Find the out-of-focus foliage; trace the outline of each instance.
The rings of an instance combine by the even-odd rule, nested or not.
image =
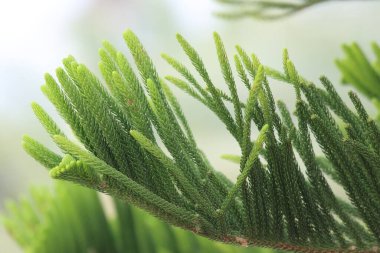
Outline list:
[[[215,0],[228,6],[226,11],[219,12],[216,14],[222,17],[237,19],[246,17],[250,17],[258,19],[272,20],[281,18],[292,15],[306,9],[321,3],[330,2],[335,0]],[[350,1],[348,0],[341,0],[344,1]]]
[[[3,222],[9,233],[26,252],[35,253],[83,253],[87,252],[100,253],[116,252],[123,253],[127,252],[140,253],[183,253],[190,252],[225,253],[246,253],[250,252],[265,253],[274,252],[269,249],[252,248],[248,249],[219,243],[197,236],[190,232],[175,228],[132,206],[115,199],[111,200],[115,211],[107,215],[98,195],[95,191],[71,183],[57,182],[53,191],[45,187],[32,188],[28,197],[21,198],[18,202],[8,202],[6,212],[3,217]]]
[[[366,96],[373,101],[379,112],[377,119],[380,120],[380,46],[376,42],[372,42],[372,50],[374,54],[373,60],[367,57],[363,51],[357,43],[347,44],[343,44],[343,50],[345,54],[343,59],[336,59],[336,63],[341,72],[342,76],[342,80],[343,84],[348,84],[353,86]]]

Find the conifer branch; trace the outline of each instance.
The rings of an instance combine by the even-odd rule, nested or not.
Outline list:
[[[234,184],[214,169],[198,146],[179,104],[169,87],[159,75],[146,51],[134,33],[128,30],[123,36],[140,73],[141,82],[126,58],[106,41],[100,51],[101,62],[99,66],[106,82],[107,88],[84,66],[70,56],[63,61],[64,67],[57,70],[58,83],[48,74],[43,90],[76,135],[82,146],[68,139],[47,114],[37,104],[32,105],[36,115],[65,155],[60,157],[27,136],[24,141],[25,150],[38,161],[51,170],[50,174],[55,178],[72,181],[132,203],[170,223],[215,240],[237,244],[262,246],[302,252],[345,252],[350,250],[360,252],[378,251],[380,240],[380,199],[379,195],[380,175],[380,131],[355,94],[350,95],[356,111],[344,103],[326,77],[320,78],[324,88],[318,87],[301,76],[285,50],[283,56],[283,72],[263,66],[255,55],[250,56],[239,45],[234,60],[238,77],[249,92],[247,102],[240,101],[237,91],[238,82],[234,75],[221,39],[215,34],[216,53],[228,90],[225,95],[213,82],[200,56],[187,40],[177,34],[177,39],[202,82],[197,81],[194,73],[177,60],[167,55],[162,56],[182,77],[166,77],[167,81],[182,89],[215,113],[240,146],[241,154],[232,158],[240,164],[240,175]],[[281,102],[276,106],[269,84],[272,77],[294,86],[297,99],[295,107],[296,125],[285,105]],[[345,202],[335,194],[325,179],[329,175],[346,191],[349,201]],[[319,145],[324,154],[316,156],[314,145]],[[261,131],[257,138],[252,138],[253,127]],[[342,120],[347,127],[342,131],[337,122]],[[228,109],[226,102],[233,104],[233,114]]]

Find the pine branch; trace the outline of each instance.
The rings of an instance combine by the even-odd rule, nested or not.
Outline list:
[[[182,89],[215,113],[241,148],[241,155],[232,159],[239,162],[241,172],[234,184],[215,171],[197,145],[181,108],[167,84],[160,77],[147,53],[138,39],[131,31],[126,31],[124,37],[140,73],[141,82],[125,57],[107,42],[100,52],[101,58],[100,69],[108,86],[107,90],[90,71],[71,57],[64,60],[65,69],[57,69],[58,83],[48,74],[43,90],[72,129],[83,147],[68,139],[40,107],[34,105],[37,116],[65,155],[62,159],[34,141],[25,138],[25,146],[28,153],[50,169],[53,177],[74,182],[106,193],[136,205],[167,222],[215,240],[244,245],[255,245],[302,252],[345,252],[352,249],[358,252],[378,251],[380,240],[380,199],[379,190],[380,132],[356,96],[351,94],[355,112],[343,102],[327,78],[320,78],[324,88],[319,88],[301,76],[285,50],[283,57],[283,72],[263,66],[255,55],[250,56],[239,46],[234,60],[239,79],[249,92],[247,102],[240,101],[237,91],[238,82],[234,76],[221,38],[215,33],[216,54],[229,92],[224,94],[213,82],[200,56],[185,38],[177,34],[177,39],[202,82],[197,81],[193,71],[168,55],[162,55],[182,77],[166,77],[167,81]],[[272,77],[290,84],[295,88],[297,126],[283,103],[276,106],[269,84]],[[346,191],[350,202],[344,202],[335,194],[325,179],[328,174]],[[315,153],[314,145],[319,145],[323,152],[322,158]],[[252,138],[253,127],[261,131],[257,138]],[[348,126],[343,131],[338,124],[341,120]],[[228,110],[226,103],[233,103],[233,114]],[[305,173],[300,169],[305,166]]]

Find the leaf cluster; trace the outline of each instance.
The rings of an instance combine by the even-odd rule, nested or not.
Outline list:
[[[99,66],[106,83],[106,87],[84,66],[70,56],[63,61],[64,67],[56,70],[57,81],[50,75],[46,75],[43,91],[72,129],[82,146],[68,139],[51,118],[39,105],[33,104],[34,112],[65,156],[55,154],[30,137],[24,138],[24,147],[34,158],[49,169],[53,178],[71,181],[111,195],[140,207],[172,224],[216,240],[244,245],[256,245],[302,252],[312,252],[357,250],[376,251],[380,241],[380,132],[373,120],[369,117],[356,94],[350,93],[355,110],[351,110],[342,100],[326,77],[321,77],[322,89],[299,75],[285,50],[282,72],[263,66],[254,54],[248,55],[239,45],[234,60],[235,68],[241,82],[247,88],[248,98],[242,102],[237,92],[237,81],[219,35],[215,33],[214,40],[221,71],[228,89],[228,94],[216,86],[197,52],[180,34],[176,38],[198,75],[194,76],[191,70],[177,60],[167,55],[162,56],[181,76],[160,78],[151,60],[139,40],[131,31],[126,31],[124,38],[140,74],[134,72],[126,57],[106,41],[99,52],[101,59]],[[216,115],[242,149],[239,158],[240,174],[234,184],[214,169],[198,146],[177,100],[166,82],[172,83],[202,103]],[[296,96],[295,123],[283,102],[275,104],[268,81],[274,78],[294,86]],[[348,201],[336,196],[326,179],[327,174],[347,192]],[[313,137],[324,154],[323,158],[315,155]],[[338,128],[338,120],[345,123],[345,129]],[[255,127],[259,132],[256,138],[252,138]]]

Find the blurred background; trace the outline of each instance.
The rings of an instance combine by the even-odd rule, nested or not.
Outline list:
[[[175,73],[160,57],[160,53],[164,52],[188,63],[175,38],[177,31],[189,40],[202,56],[214,82],[221,88],[225,88],[218,66],[212,38],[212,31],[219,32],[224,41],[229,57],[233,57],[235,44],[239,44],[249,52],[254,52],[264,64],[281,69],[282,48],[288,48],[291,57],[300,73],[310,80],[317,81],[320,75],[325,74],[335,83],[338,90],[347,99],[346,93],[349,89],[341,85],[338,71],[334,64],[334,59],[342,55],[340,47],[341,43],[357,41],[365,50],[369,51],[369,42],[374,41],[380,42],[379,26],[380,22],[380,1],[339,1],[318,5],[288,18],[275,21],[261,21],[248,18],[237,20],[225,20],[212,15],[216,11],[223,10],[223,6],[211,0],[73,0],[59,1],[37,0],[32,1],[20,0],[0,1],[0,213],[5,199],[13,199],[26,192],[31,185],[52,184],[45,170],[24,153],[21,144],[22,134],[29,134],[53,148],[52,143],[33,115],[30,106],[31,101],[37,101],[61,123],[52,107],[40,91],[45,71],[52,73],[61,63],[61,59],[71,54],[98,74],[97,64],[98,60],[97,51],[103,39],[107,39],[119,49],[127,53],[122,37],[122,32],[129,28],[137,34],[147,49],[162,76]],[[240,149],[214,115],[186,95],[174,89],[181,103],[200,146],[208,156],[215,167],[226,174],[234,181],[238,173],[238,168],[220,159],[220,155],[226,153],[238,154]],[[294,97],[292,89],[287,85],[274,82],[272,86],[275,97],[292,105]],[[0,225],[0,252],[21,252]],[[372,105],[367,101],[367,106],[371,113]]]

